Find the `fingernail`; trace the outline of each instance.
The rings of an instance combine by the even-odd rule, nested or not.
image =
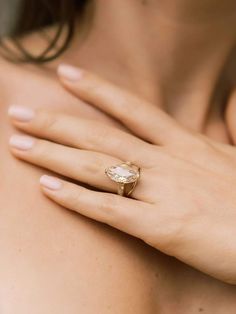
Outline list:
[[[32,109],[26,107],[14,105],[12,106],[10,106],[8,111],[8,115],[13,118],[22,122],[27,122],[31,121],[34,117],[35,113]]]
[[[10,138],[9,144],[14,148],[21,150],[28,150],[32,148],[34,144],[35,140],[31,137],[28,136],[14,135]]]
[[[57,190],[61,189],[62,185],[62,183],[57,178],[50,176],[45,175],[40,178],[40,184],[44,187],[51,190]]]
[[[67,80],[71,81],[75,81],[80,80],[83,74],[83,71],[81,69],[65,64],[60,64],[58,68],[58,75],[62,77]]]

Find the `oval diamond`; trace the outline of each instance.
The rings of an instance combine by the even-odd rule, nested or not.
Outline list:
[[[133,167],[128,165],[125,163],[123,163],[123,164],[115,166],[109,167],[110,168],[106,169],[106,173],[110,179],[118,183],[122,183],[126,184],[135,182],[139,177],[139,173],[138,169],[134,169]]]

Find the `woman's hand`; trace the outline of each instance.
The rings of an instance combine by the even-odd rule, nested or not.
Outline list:
[[[200,270],[228,283],[236,284],[236,152],[235,148],[212,141],[203,136],[185,129],[174,120],[153,105],[111,84],[88,72],[62,66],[58,72],[64,86],[78,97],[92,104],[122,122],[134,135],[102,124],[97,121],[87,120],[43,110],[34,112],[26,108],[18,107],[11,107],[9,113],[15,126],[32,136],[13,136],[10,141],[12,153],[19,158],[100,190],[95,191],[61,179],[45,176],[41,178],[42,190],[50,199],[69,209],[96,220],[102,222],[141,239],[150,245]],[[110,166],[115,165],[127,160],[141,167],[141,179],[132,194],[133,199],[116,195],[117,185],[108,179],[103,171]]]

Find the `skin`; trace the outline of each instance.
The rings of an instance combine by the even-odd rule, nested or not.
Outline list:
[[[236,198],[231,188],[236,182],[236,151],[234,147],[216,142],[180,126],[175,121],[151,104],[91,74],[63,64],[58,71],[65,86],[81,99],[96,106],[120,121],[136,135],[146,140],[146,141],[113,127],[106,127],[102,123],[41,110],[36,112],[26,107],[11,107],[9,113],[16,127],[30,134],[39,137],[12,136],[10,143],[13,154],[24,160],[106,192],[116,193],[118,188],[105,177],[104,169],[114,165],[118,165],[127,159],[141,168],[141,177],[138,185],[132,194],[133,200],[112,194],[93,191],[54,177],[42,177],[41,182],[44,193],[55,202],[69,209],[96,220],[107,224],[140,239],[165,253],[176,257],[188,264],[227,283],[236,284],[236,254],[235,233]],[[76,166],[77,160],[81,162]]]
[[[19,313],[64,313],[68,311],[72,313],[93,313],[98,309],[103,313],[130,313],[134,310],[140,314],[144,312],[151,313],[159,306],[156,302],[156,292],[157,272],[155,263],[156,253],[151,249],[145,246],[139,241],[126,236],[121,233],[77,215],[72,214],[62,208],[53,204],[43,197],[38,188],[38,179],[45,171],[30,167],[13,159],[10,154],[6,140],[12,131],[7,118],[7,103],[21,102],[26,103],[28,98],[31,108],[48,107],[57,111],[63,111],[74,115],[97,118],[106,123],[107,119],[97,112],[90,112],[83,103],[67,95],[55,82],[55,78],[47,80],[47,89],[50,85],[50,92],[45,93],[45,74],[35,73],[9,65],[1,65],[5,67],[5,75],[12,74],[16,80],[11,81],[9,76],[7,81],[10,82],[8,100],[1,108],[1,129],[4,135],[1,139],[1,150],[2,154],[1,175],[5,179],[1,192],[1,202],[0,245],[1,249],[0,274],[1,311],[8,314]],[[41,95],[45,95],[43,106]],[[23,74],[25,79],[21,79]]]
[[[236,306],[236,291],[234,286],[215,279],[153,249],[136,239],[65,210],[46,199],[39,190],[38,179],[45,171],[31,167],[12,158],[8,152],[7,138],[13,131],[8,122],[6,112],[10,104],[26,105],[31,108],[49,108],[56,112],[63,112],[75,116],[95,119],[106,124],[115,125],[112,119],[68,94],[60,86],[55,73],[58,63],[70,61],[98,74],[119,86],[135,93],[138,97],[147,100],[166,111],[182,125],[204,134],[217,141],[232,144],[235,137],[234,126],[234,69],[232,56],[235,37],[234,30],[235,17],[229,18],[234,11],[233,2],[224,3],[215,0],[213,12],[211,0],[203,3],[207,7],[201,8],[193,1],[176,1],[174,7],[170,1],[157,2],[153,1],[144,6],[140,2],[111,0],[104,7],[99,0],[95,25],[88,39],[81,44],[79,37],[63,57],[46,67],[18,66],[1,61],[1,133],[1,174],[5,179],[1,195],[0,245],[2,254],[0,287],[3,313],[65,313],[65,307],[71,313],[93,313],[98,310],[103,313],[195,313],[199,312],[214,313],[234,313]],[[25,43],[36,50],[40,48],[39,38],[36,34],[25,39]],[[225,117],[221,115],[222,97],[230,85],[230,92]],[[109,22],[109,29],[103,24]],[[158,36],[158,41],[152,40]]]

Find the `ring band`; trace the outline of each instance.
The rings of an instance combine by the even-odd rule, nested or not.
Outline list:
[[[113,181],[117,183],[118,187],[118,192],[117,190],[118,195],[125,196],[130,196],[137,184],[140,177],[140,168],[130,162],[124,162],[124,163],[114,166],[108,167],[110,168],[105,169],[105,174]]]

